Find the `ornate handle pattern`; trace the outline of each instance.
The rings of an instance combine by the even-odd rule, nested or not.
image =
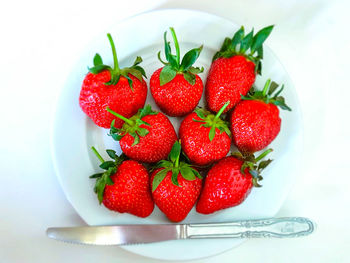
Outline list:
[[[189,224],[184,230],[186,238],[258,238],[267,237],[284,238],[299,237],[311,234],[314,230],[315,226],[311,220],[301,217],[289,217],[285,218],[275,218],[256,220],[251,220],[239,221],[228,223],[200,224]]]

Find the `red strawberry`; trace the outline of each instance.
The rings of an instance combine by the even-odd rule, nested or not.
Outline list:
[[[238,153],[234,156],[226,157],[214,165],[209,171],[206,177],[202,192],[197,204],[196,209],[198,213],[209,214],[219,210],[239,205],[244,201],[249,194],[253,186],[261,187],[259,186],[258,181],[262,180],[260,173],[272,160],[261,161],[259,164],[256,163],[266,156],[266,155],[273,150],[270,149],[265,152],[255,159],[253,155],[246,156],[244,157]]]
[[[96,184],[94,190],[98,197],[99,202],[104,204],[106,208],[121,213],[129,213],[141,217],[146,217],[150,215],[155,207],[151,196],[149,175],[146,168],[141,164],[132,160],[127,160],[125,161],[123,156],[118,157],[114,150],[107,150],[108,155],[115,161],[104,161],[100,154],[92,147],[93,150],[102,163],[100,167],[106,170],[104,173],[100,173],[90,176],[90,178],[96,178]]]
[[[174,41],[176,49],[176,55],[172,55],[170,45],[166,38],[166,31],[164,34],[165,50],[165,54],[167,62],[163,62],[160,57],[160,51],[158,54],[158,58],[165,66],[155,71],[152,76],[150,82],[150,89],[153,97],[156,103],[163,112],[170,116],[183,116],[193,111],[198,104],[203,92],[203,84],[201,79],[197,74],[202,72],[204,68],[196,68],[192,66],[199,56],[203,46],[191,50],[186,53],[180,64],[180,54],[179,45],[173,28],[170,28]]]
[[[123,121],[114,117],[114,116],[105,110],[107,106],[122,115],[128,118],[137,113],[138,109],[144,106],[147,95],[147,85],[142,76],[146,77],[145,72],[139,65],[142,61],[141,57],[137,57],[133,65],[129,68],[120,69],[118,63],[116,51],[111,35],[107,34],[112,48],[114,61],[114,68],[103,64],[102,58],[97,53],[94,58],[94,67],[89,68],[90,73],[87,74],[83,82],[80,94],[79,101],[80,106],[85,113],[99,126],[105,128],[109,128],[114,119],[116,128],[122,127]]]
[[[268,80],[265,85],[263,91],[254,91],[254,88],[249,93],[234,109],[231,116],[231,130],[234,143],[241,152],[246,152],[253,153],[261,150],[267,147],[276,137],[280,131],[281,121],[277,105],[286,110],[292,110],[284,103],[284,98],[278,95],[283,91],[284,85],[274,96],[273,94],[278,86],[276,83],[270,84],[270,80]]]
[[[179,132],[179,135],[184,153],[186,154],[190,161],[198,165],[206,165],[219,160],[226,156],[230,149],[231,143],[231,139],[230,137],[231,133],[226,122],[219,118],[224,109],[229,105],[228,101],[215,116],[208,111],[199,108],[185,118],[181,124]]]
[[[253,30],[245,36],[243,25],[234,35],[232,39],[226,38],[220,50],[214,55],[212,64],[207,77],[205,93],[207,105],[211,111],[218,112],[227,101],[230,101],[230,105],[223,111],[226,112],[233,108],[240,100],[242,95],[246,95],[255,81],[256,73],[261,73],[261,60],[263,57],[263,49],[262,45],[273,29],[273,26],[266,27],[261,30],[255,35],[253,34]]]
[[[140,109],[138,113],[129,119],[122,116],[107,108],[107,111],[111,112],[112,114],[125,121],[125,122],[121,129],[116,129],[113,125],[113,121],[110,134],[114,139],[120,141],[120,146],[123,152],[130,158],[139,161],[149,163],[157,162],[167,157],[171,150],[174,143],[177,139],[177,136],[173,126],[167,117],[163,113],[153,111],[150,105],[146,105],[143,109]]]
[[[151,174],[152,195],[155,203],[159,208],[171,221],[178,222],[184,220],[194,205],[199,196],[202,185],[202,178],[198,172],[188,164],[186,162],[180,161],[181,147],[180,143],[176,142],[173,147],[168,159],[159,162],[156,167],[159,167]]]

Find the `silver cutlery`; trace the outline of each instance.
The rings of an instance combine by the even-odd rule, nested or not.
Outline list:
[[[309,219],[301,217],[287,217],[283,218],[273,218],[265,219],[236,221],[224,223],[216,223],[174,224],[120,225],[102,226],[66,227],[48,228],[47,232],[48,237],[61,241],[80,244],[101,245],[121,245],[138,244],[158,242],[172,240],[214,238],[290,238],[305,236],[311,234],[315,228],[315,224]]]

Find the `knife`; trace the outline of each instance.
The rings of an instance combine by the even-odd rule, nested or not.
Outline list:
[[[224,223],[208,223],[204,224],[200,223],[192,224],[164,224],[130,225],[97,226],[75,227],[68,227],[48,228],[46,233],[48,237],[61,241],[79,244],[100,245],[121,245],[138,244],[158,242],[171,240],[190,239],[217,238],[260,238],[265,237],[284,238],[299,237],[311,234],[315,228],[315,224],[309,219],[301,217],[287,217],[285,218],[275,218],[252,220],[237,221]]]

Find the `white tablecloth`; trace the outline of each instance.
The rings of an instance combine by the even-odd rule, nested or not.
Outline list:
[[[283,216],[305,216],[314,219],[318,225],[317,231],[311,236],[299,239],[281,240],[251,240],[236,248],[217,256],[195,262],[350,262],[347,253],[350,248],[350,209],[350,177],[348,151],[350,144],[349,106],[350,90],[348,79],[350,58],[349,15],[350,6],[348,1],[309,0],[305,1],[292,0],[288,1],[278,0],[265,1],[243,0],[238,1],[222,0],[215,1],[201,0],[189,1],[185,0],[91,1],[52,1],[34,0],[30,1],[9,1],[2,3],[0,12],[1,38],[0,43],[1,51],[0,61],[1,115],[0,124],[1,142],[0,233],[0,262],[161,262],[135,255],[116,247],[88,247],[65,244],[49,240],[45,235],[46,228],[50,226],[79,225],[83,223],[65,197],[55,176],[51,161],[49,139],[54,102],[66,77],[61,71],[72,62],[81,47],[105,27],[121,19],[148,10],[166,8],[187,8],[201,10],[225,17],[244,25],[258,28],[271,24],[276,24],[272,37],[266,42],[282,61],[293,80],[300,99],[304,119],[305,137],[302,172],[278,215]]]

